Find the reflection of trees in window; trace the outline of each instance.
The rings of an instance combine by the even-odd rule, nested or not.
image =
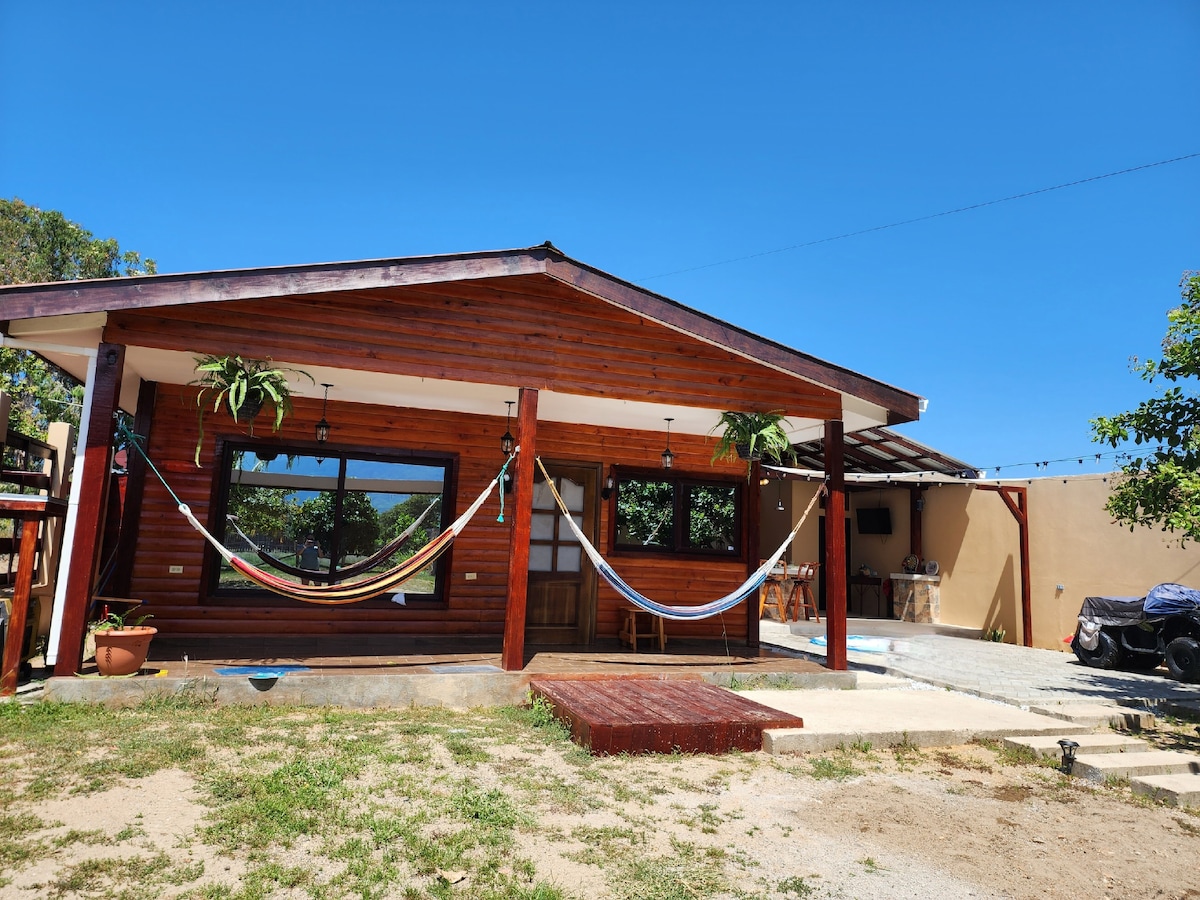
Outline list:
[[[371,565],[369,572],[382,572],[418,551],[445,527],[446,510],[453,510],[453,498],[446,495],[450,468],[449,461],[381,455],[361,456],[323,452],[322,459],[289,449],[272,448],[256,455],[252,444],[229,446],[225,458],[227,491],[215,511],[223,523],[226,513],[236,516],[240,527],[258,547],[277,558],[282,565],[296,566],[305,537],[313,534],[322,552],[321,569],[334,573],[381,551],[427,511],[431,511],[398,551]],[[444,565],[440,559],[404,585],[405,596],[440,596]],[[226,564],[220,563],[216,587],[222,592],[260,590]],[[224,532],[224,544],[239,553],[253,552],[230,526]],[[255,561],[269,571],[276,571],[268,561]],[[361,569],[353,577],[363,577]]]
[[[740,490],[736,484],[655,477],[620,476],[617,485],[615,546],[622,549],[649,549],[710,554],[737,555],[740,542]]]

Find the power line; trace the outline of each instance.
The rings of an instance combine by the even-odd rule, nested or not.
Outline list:
[[[634,281],[642,282],[734,263],[814,246],[821,244],[863,235],[970,211],[1063,189],[1200,157],[1200,151],[1189,154],[1064,183],[940,212],[797,244],[706,264],[643,277]]]

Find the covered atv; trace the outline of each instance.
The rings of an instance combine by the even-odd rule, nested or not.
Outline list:
[[[1070,646],[1080,661],[1090,666],[1108,669],[1153,670],[1165,660],[1172,676],[1184,682],[1200,682],[1200,592],[1177,584],[1159,584],[1143,598],[1125,597],[1085,597],[1079,616],[1079,625]]]

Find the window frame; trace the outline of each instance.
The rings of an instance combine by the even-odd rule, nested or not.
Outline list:
[[[341,461],[347,459],[443,467],[444,475],[439,531],[444,530],[453,519],[456,506],[459,459],[458,454],[391,448],[335,446],[312,442],[257,439],[247,436],[216,439],[215,457],[220,468],[212,488],[208,529],[215,535],[223,535],[232,479],[232,463],[234,454],[240,451],[319,456],[338,465],[338,507],[345,488],[345,474]],[[203,605],[295,608],[309,605],[274,593],[263,588],[220,588],[221,561],[217,551],[206,542],[201,574],[201,601]],[[449,607],[449,577],[454,549],[453,544],[436,561],[434,594],[406,594],[403,606],[386,597],[365,600],[349,605],[361,609],[386,609],[401,613],[406,609],[444,609]]]
[[[684,471],[613,466],[614,488],[608,502],[608,550],[611,555],[656,556],[672,559],[687,559],[717,561],[742,561],[746,560],[747,536],[745,512],[748,499],[745,480],[737,476],[710,475],[703,477]],[[673,486],[672,500],[674,515],[671,547],[618,543],[618,504],[622,482],[631,480],[667,482]],[[687,489],[694,487],[734,488],[734,549],[725,551],[684,547],[681,539],[687,532]]]

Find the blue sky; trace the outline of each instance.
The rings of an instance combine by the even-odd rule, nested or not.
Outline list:
[[[1178,2],[683,3],[504,4],[500,3],[46,3],[0,0],[0,195],[60,210],[92,231],[156,258],[163,273],[528,246],[549,239],[569,255],[711,314],[929,398],[927,415],[901,431],[979,466],[1033,475],[1013,464],[1086,455],[1088,463],[1051,466],[1050,473],[1095,471],[1087,420],[1133,406],[1149,389],[1127,371],[1130,355],[1155,355],[1184,269],[1200,269],[1200,157],[949,216],[805,247],[798,245],[1200,152],[1200,3]]]

